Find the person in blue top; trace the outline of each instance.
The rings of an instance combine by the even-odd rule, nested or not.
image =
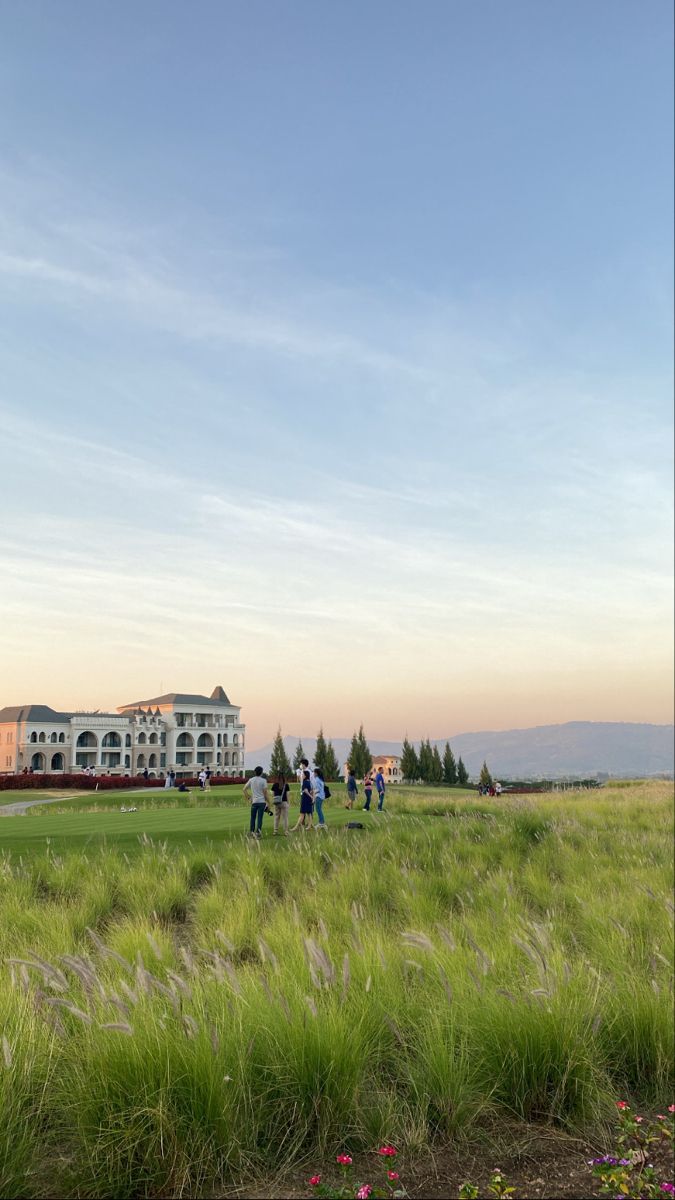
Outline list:
[[[323,774],[320,770],[315,768],[313,782],[313,799],[318,822],[315,828],[327,830],[323,812],[323,802],[326,798],[325,793],[325,784],[323,778]]]
[[[375,778],[375,785],[378,795],[378,806],[377,804],[378,811],[382,811],[385,797],[385,781],[381,769],[378,769]]]

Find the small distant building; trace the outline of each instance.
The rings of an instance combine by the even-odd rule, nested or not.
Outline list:
[[[379,755],[373,757],[373,766],[372,771],[373,777],[378,770],[380,770],[385,780],[385,784],[402,783],[401,762],[400,756],[390,755]],[[348,774],[348,769],[349,763],[344,763],[342,774],[346,781]]]
[[[379,755],[373,757],[373,772],[381,771],[386,783],[394,784],[402,782],[401,764],[401,760],[400,756],[392,755]]]
[[[138,775],[147,770],[150,777],[162,777],[172,768],[178,777],[192,775],[205,766],[217,775],[238,776],[244,773],[245,727],[240,720],[240,706],[232,705],[223,689],[218,685],[210,697],[195,694],[173,693],[121,706],[113,713],[58,712],[43,704],[0,708],[0,773],[20,774],[27,770],[33,773],[73,773],[92,768],[97,774]]]

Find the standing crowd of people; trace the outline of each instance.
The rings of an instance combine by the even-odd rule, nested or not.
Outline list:
[[[284,774],[276,776],[270,786],[261,766],[256,767],[253,775],[244,786],[243,791],[251,806],[249,835],[258,838],[262,836],[263,817],[266,812],[273,815],[274,823],[273,830],[275,837],[281,833],[284,837],[300,829],[327,830],[323,804],[332,795],[320,768],[311,768],[308,759],[303,758],[297,771],[297,782],[300,788],[300,810],[297,822],[289,829],[290,793],[290,783]],[[383,811],[385,795],[385,782],[382,772],[378,771],[373,778],[369,772],[363,780],[365,800],[364,811],[370,811],[373,789],[378,793],[377,811]],[[358,787],[354,771],[348,768],[346,809],[353,809],[358,793]]]

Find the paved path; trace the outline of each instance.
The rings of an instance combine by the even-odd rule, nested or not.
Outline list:
[[[0,807],[0,816],[24,815],[28,808],[39,805],[45,805],[63,802],[83,796],[84,792],[80,791],[71,794],[54,797],[45,797],[37,799],[17,801]],[[122,792],[114,791],[107,793],[112,797],[123,795],[134,795],[145,792],[149,789],[141,788],[137,789],[126,789]],[[91,789],[91,794],[99,796],[103,793],[98,793]]]

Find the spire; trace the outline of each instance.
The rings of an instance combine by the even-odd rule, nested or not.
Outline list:
[[[211,695],[210,700],[229,705],[229,700],[221,685],[217,685],[214,689]]]

